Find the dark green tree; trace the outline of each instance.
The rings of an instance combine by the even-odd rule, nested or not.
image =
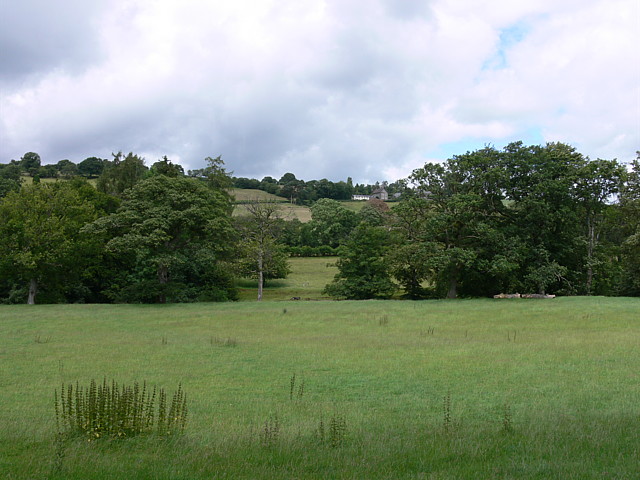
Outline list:
[[[412,184],[421,209],[421,218],[417,224],[422,230],[418,236],[411,234],[406,237],[412,241],[425,244],[422,248],[411,250],[422,255],[434,255],[426,262],[431,265],[438,265],[437,277],[430,279],[438,291],[446,291],[447,298],[456,298],[460,287],[468,294],[487,294],[498,288],[496,278],[506,274],[505,268],[510,268],[510,264],[501,262],[503,255],[495,255],[505,246],[499,244],[501,223],[506,214],[503,194],[504,182],[504,172],[499,153],[491,146],[481,150],[454,157],[443,164],[428,164],[412,173],[409,179]],[[481,285],[475,280],[479,274],[485,279]]]
[[[637,152],[637,156],[631,163],[631,168],[627,175],[620,194],[620,222],[622,241],[621,245],[622,255],[622,272],[618,288],[618,294],[630,296],[640,296],[640,152]]]
[[[503,154],[505,171],[508,175],[505,191],[510,208],[508,214],[511,221],[509,234],[520,241],[519,253],[522,257],[521,261],[522,271],[518,274],[523,281],[522,289],[543,293],[550,289],[556,292],[571,294],[578,293],[584,278],[585,264],[584,249],[579,246],[584,243],[584,224],[574,188],[586,163],[585,158],[572,147],[561,143],[549,143],[544,146],[524,146],[521,141],[507,146]]]
[[[125,191],[133,186],[145,177],[148,169],[144,164],[144,159],[132,153],[125,156],[121,151],[116,154],[113,154],[114,158],[105,168],[103,172],[98,179],[97,184],[97,189],[102,192],[122,198]]]
[[[381,226],[387,224],[390,220],[390,207],[383,201],[375,198],[366,202],[366,203],[358,213],[357,216],[359,220],[373,226]]]
[[[232,206],[226,193],[208,187],[199,180],[185,177],[170,177],[158,175],[139,182],[126,192],[121,206],[115,214],[101,218],[84,229],[89,233],[105,236],[106,240],[105,249],[121,266],[121,274],[113,280],[108,293],[111,298],[118,301],[139,302],[155,301],[161,303],[202,299],[221,300],[234,298],[234,292],[231,282],[231,269],[226,260],[234,258],[233,233],[231,222]]]
[[[47,293],[46,301],[65,301],[65,293],[71,286],[81,283],[80,278],[92,259],[91,251],[93,239],[79,232],[87,222],[93,221],[99,214],[94,204],[86,199],[76,184],[69,182],[52,184],[35,184],[23,187],[19,192],[11,192],[0,200],[0,249],[3,253],[0,257],[0,283],[12,289],[14,293],[4,292],[5,300],[15,301],[15,294],[24,295],[23,301],[34,304],[39,292]]]
[[[418,196],[409,196],[393,208],[392,225],[392,245],[387,254],[391,274],[405,290],[405,296],[412,299],[424,298],[429,295],[429,290],[423,285],[428,281],[434,284],[439,272],[443,267],[446,260],[442,251],[443,245],[436,240],[430,229],[429,223],[433,215],[428,201]]]
[[[12,191],[19,191],[21,184],[21,169],[17,164],[13,163],[9,164],[0,164],[0,199]]]
[[[70,178],[78,174],[78,166],[74,163],[67,159],[63,159],[58,162],[55,166],[59,176],[65,178]]]
[[[174,163],[169,160],[165,154],[162,159],[152,165],[149,171],[150,175],[163,175],[167,176],[172,177],[184,176],[184,170],[182,166]]]
[[[395,284],[391,281],[388,261],[386,255],[389,244],[389,231],[383,227],[375,227],[362,223],[355,228],[346,243],[340,247],[340,257],[337,263],[339,272],[331,283],[325,287],[324,293],[336,298],[355,299],[388,298],[392,296],[396,289]]]
[[[91,178],[101,175],[108,161],[95,157],[88,157],[78,164],[78,174]]]
[[[329,199],[319,199],[311,208],[312,221],[308,224],[311,231],[316,245],[327,245],[335,248],[345,241],[358,222],[357,214],[343,206],[340,202]]]
[[[207,166],[203,169],[202,173],[206,178],[208,186],[222,194],[225,194],[230,197],[230,191],[233,187],[233,181],[231,176],[233,172],[227,172],[225,166],[224,162],[220,156],[216,157],[217,158],[207,157],[205,159]]]
[[[573,187],[574,195],[577,200],[583,220],[583,236],[586,247],[584,293],[590,296],[593,292],[594,274],[598,273],[604,276],[610,275],[602,267],[607,264],[608,249],[601,249],[601,239],[606,220],[605,211],[613,200],[613,195],[618,193],[625,174],[624,166],[615,161],[597,159],[593,161],[588,161],[577,171],[577,180]]]
[[[20,161],[20,167],[26,172],[33,176],[33,175],[37,173],[41,165],[41,159],[40,155],[34,152],[28,152],[23,155]]]

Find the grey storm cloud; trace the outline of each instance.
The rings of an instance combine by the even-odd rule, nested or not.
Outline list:
[[[113,151],[135,151],[152,163],[165,154],[188,168],[202,168],[205,157],[221,155],[235,175],[257,177],[292,172],[303,179],[353,177],[355,181],[396,180],[423,164],[490,143],[563,141],[593,157],[631,159],[640,145],[638,117],[640,71],[634,46],[639,43],[638,3],[633,0],[581,0],[526,2],[432,0],[421,2],[405,0],[216,1],[174,0],[33,1],[0,2],[0,163],[36,150],[47,164],[66,158],[77,162],[89,156],[109,157]]]
[[[0,73],[3,82],[18,82],[31,75],[44,74],[54,69],[64,69],[72,71],[78,71],[88,64],[95,63],[101,59],[100,45],[96,30],[100,17],[106,6],[106,2],[101,0],[82,2],[53,2],[48,0],[5,1],[0,8],[2,16],[0,34],[0,53],[2,57],[0,64]]]

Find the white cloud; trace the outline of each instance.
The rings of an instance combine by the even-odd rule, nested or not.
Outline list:
[[[640,146],[639,102],[640,65],[633,45],[639,44],[638,3],[633,0],[586,0],[526,2],[432,0],[428,2],[377,0],[252,1],[216,2],[200,0],[111,0],[81,14],[92,27],[81,29],[73,41],[89,36],[93,55],[49,51],[37,42],[24,47],[45,57],[40,70],[24,71],[16,58],[20,52],[9,49],[5,65],[9,71],[0,84],[0,161],[5,162],[31,150],[39,152],[47,163],[70,157],[74,162],[93,155],[108,157],[111,151],[130,150],[145,154],[149,163],[166,154],[189,168],[201,167],[205,156],[222,154],[229,168],[242,176],[280,176],[288,170],[303,178],[394,180],[440,154],[450,144],[501,144],[526,138],[531,131],[539,131],[544,140],[569,142],[591,157],[629,159]],[[45,15],[67,35],[74,31],[65,21],[74,1],[63,2]],[[9,9],[6,13],[24,24],[26,12]]]

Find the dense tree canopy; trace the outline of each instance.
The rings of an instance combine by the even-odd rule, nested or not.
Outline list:
[[[0,201],[0,250],[4,253],[0,257],[0,289],[5,300],[16,300],[19,296],[29,303],[35,303],[38,292],[42,291],[48,301],[59,301],[69,297],[69,291],[81,284],[81,278],[95,257],[95,240],[79,232],[86,223],[92,221],[101,213],[98,206],[98,193],[91,187],[81,183],[64,182],[53,184],[36,184],[24,187],[18,192],[12,192]]]
[[[312,219],[309,225],[312,234],[317,244],[326,245],[333,247],[337,247],[345,241],[357,223],[357,216],[354,212],[344,207],[340,202],[329,199],[319,199],[311,208]]]
[[[543,293],[549,290],[567,294],[611,293],[612,283],[599,280],[615,274],[614,270],[605,271],[607,245],[602,241],[607,211],[625,176],[625,169],[615,161],[589,160],[565,144],[551,143],[544,146],[525,146],[519,142],[508,145],[502,152],[490,147],[455,157],[442,164],[428,164],[414,172],[409,179],[414,188],[397,209],[397,229],[404,235],[394,263],[407,284],[415,291],[418,282],[428,280],[442,293],[447,285],[447,297],[454,298],[460,292],[469,295],[487,295],[504,291],[530,291]],[[424,265],[436,265],[435,269],[413,269],[416,277],[408,282],[408,264],[417,261]],[[407,255],[403,268],[402,251]]]
[[[97,186],[98,190],[105,193],[121,197],[127,189],[131,188],[138,182],[144,178],[148,170],[144,163],[144,159],[132,153],[125,156],[122,152],[118,152],[114,157],[113,161],[106,166],[98,179]]]
[[[227,196],[197,180],[189,178],[158,175],[139,182],[126,192],[123,202],[117,213],[99,219],[85,228],[86,232],[106,236],[105,248],[122,267],[122,272],[111,285],[109,294],[114,300],[131,301],[180,301],[200,299],[224,299],[233,297],[229,268],[225,266],[225,259],[232,258],[232,227],[230,221],[231,206]]]
[[[325,291],[338,298],[384,298],[396,293],[409,298],[487,296],[502,292],[640,296],[640,152],[628,168],[615,160],[590,159],[563,143],[529,146],[517,141],[500,150],[490,146],[416,169],[407,179],[378,185],[403,195],[391,203],[378,200],[356,205],[339,202],[356,192],[370,192],[374,186],[324,180],[304,181],[289,172],[280,178],[232,179],[220,157],[205,159],[207,166],[184,175],[184,168],[164,157],[148,169],[139,155],[116,153],[112,162],[90,157],[77,164],[67,159],[44,166],[37,152],[27,152],[20,160],[0,165],[0,302],[150,302],[234,299],[234,274],[266,279],[288,274],[286,255],[339,255],[339,274]],[[249,215],[232,220],[234,185],[257,188],[287,197],[290,202],[311,204],[311,222],[279,219],[277,204],[259,202],[248,206]],[[96,188],[76,175],[99,177]]]
[[[108,161],[95,157],[89,157],[81,161],[78,165],[78,173],[85,176],[90,177],[96,177],[100,175],[103,171]]]
[[[8,193],[12,191],[17,191],[20,189],[21,171],[20,167],[16,164],[8,164],[6,165],[0,164],[0,198],[5,196]]]
[[[326,286],[325,293],[337,298],[354,299],[387,298],[392,296],[396,288],[390,277],[389,264],[386,254],[388,249],[388,231],[382,227],[377,227],[362,223],[353,230],[345,244],[340,247],[340,259],[336,262],[339,272],[332,283]]]
[[[41,165],[41,159],[40,155],[34,152],[27,152],[22,156],[20,163],[21,168],[32,175],[36,174]]]

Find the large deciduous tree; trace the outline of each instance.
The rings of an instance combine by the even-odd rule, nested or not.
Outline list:
[[[640,152],[637,152],[637,157],[631,163],[631,170],[628,174],[620,195],[622,241],[622,273],[618,288],[618,293],[631,296],[640,296]]]
[[[78,174],[89,177],[96,177],[100,175],[103,171],[108,161],[95,157],[89,157],[81,161],[78,165]]]
[[[280,207],[277,202],[255,200],[244,205],[248,214],[238,218],[236,224],[241,240],[241,259],[239,263],[239,271],[240,275],[258,279],[258,289],[257,300],[261,302],[263,295],[264,279],[285,278],[290,271],[287,260],[287,256],[282,245],[278,243],[281,224],[279,220]]]
[[[144,159],[132,153],[125,155],[121,152],[118,153],[113,155],[114,159],[104,169],[97,182],[97,189],[102,192],[120,197],[122,197],[125,191],[133,186],[145,177],[148,169],[144,164]]]
[[[92,257],[88,253],[91,249],[92,239],[80,233],[80,229],[88,222],[93,221],[100,212],[82,191],[82,185],[70,181],[54,184],[36,184],[24,187],[18,192],[11,192],[0,200],[0,249],[3,253],[0,257],[0,283],[16,292],[28,291],[24,298],[30,305],[35,303],[39,291],[45,290],[49,295],[48,301],[65,301],[64,291],[80,278]],[[16,300],[5,296],[5,300],[12,301]],[[10,292],[4,292],[11,298]]]
[[[351,233],[345,244],[340,247],[340,257],[337,263],[339,272],[331,283],[325,287],[324,293],[337,298],[352,299],[389,298],[395,293],[396,285],[391,281],[389,263],[386,256],[389,246],[389,233],[386,228],[373,226],[361,222]]]
[[[422,212],[416,224],[411,227],[405,219],[404,228],[414,229],[419,226],[420,232],[406,232],[408,242],[422,244],[421,248],[412,248],[407,254],[416,255],[431,266],[430,270],[436,277],[429,278],[439,291],[446,291],[447,298],[456,298],[461,286],[465,287],[468,293],[488,293],[494,286],[491,281],[507,273],[513,266],[508,262],[502,262],[503,237],[500,233],[500,225],[505,215],[503,191],[504,172],[498,152],[490,146],[481,150],[454,157],[443,164],[428,164],[412,173],[409,179],[414,188]],[[485,277],[486,283],[481,285],[473,279],[480,274]],[[411,285],[414,290],[420,275]]]
[[[311,208],[312,219],[308,226],[312,233],[315,245],[327,245],[335,248],[345,241],[358,222],[357,214],[343,206],[340,202],[329,199],[319,199]]]
[[[21,170],[17,163],[12,163],[10,164],[0,164],[0,198],[5,196],[8,193],[12,191],[17,191],[20,189],[21,181]]]
[[[41,159],[40,155],[34,152],[27,152],[22,156],[20,163],[21,168],[32,176],[38,173],[38,171],[41,165]]]
[[[154,163],[151,167],[149,172],[151,176],[158,175],[163,175],[167,176],[172,177],[184,176],[184,170],[182,166],[176,163],[171,162],[165,154],[162,159]]]
[[[160,303],[201,299],[221,300],[233,298],[230,270],[225,260],[233,258],[232,229],[230,218],[232,207],[228,196],[218,189],[209,188],[202,182],[192,178],[158,175],[139,182],[126,192],[121,206],[115,214],[99,219],[86,229],[90,232],[106,235],[106,250],[122,264],[123,273],[111,283],[109,294],[115,301],[155,301]]]
[[[605,256],[600,253],[600,239],[606,218],[605,212],[612,200],[613,195],[617,194],[625,174],[625,168],[614,160],[604,160],[599,159],[592,161],[588,161],[578,170],[577,180],[573,187],[583,221],[584,241],[586,248],[584,288],[583,292],[590,296],[593,292],[594,273],[602,271],[601,266],[606,263]]]

